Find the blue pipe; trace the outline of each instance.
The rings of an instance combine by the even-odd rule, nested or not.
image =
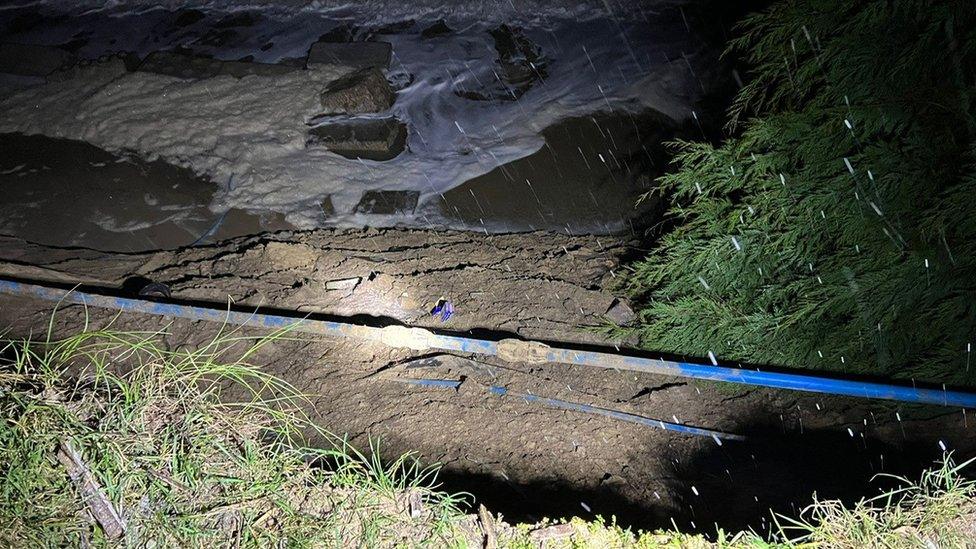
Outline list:
[[[574,364],[640,372],[791,390],[967,408],[976,408],[976,393],[931,389],[879,383],[835,379],[796,373],[767,372],[679,361],[672,361],[609,353],[549,347],[544,358],[551,363]],[[108,296],[0,279],[0,293],[33,297],[50,301],[79,304],[114,310],[278,329],[287,328],[298,331],[336,337],[349,337],[382,341],[382,328],[347,323],[232,311],[213,307],[201,307]],[[498,355],[497,341],[430,333],[425,341],[429,348],[487,355]]]
[[[526,393],[513,392],[501,386],[492,386],[487,389],[491,394],[499,396],[509,396],[519,398],[529,403],[536,403],[555,408],[603,416],[618,420],[691,435],[709,437],[721,445],[721,440],[745,440],[746,437],[740,435],[668,422],[619,411],[557,399],[542,397]],[[463,382],[459,380],[441,379],[395,378],[392,380],[412,385],[430,388],[448,388],[459,389]]]
[[[526,401],[556,408],[604,416],[619,420],[630,422],[677,432],[699,436],[711,437],[721,446],[720,439],[737,440],[745,440],[744,436],[718,431],[700,428],[648,418],[634,414],[551,398],[543,397],[526,393],[511,392],[500,386],[492,386],[489,390],[492,394],[503,396],[507,395],[519,398]]]

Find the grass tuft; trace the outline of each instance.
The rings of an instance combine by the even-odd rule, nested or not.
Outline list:
[[[162,334],[93,330],[60,340],[2,342],[0,390],[0,546],[108,544],[77,487],[54,456],[61,443],[76,448],[105,495],[125,521],[127,545],[174,546],[305,546],[443,545],[437,542],[452,533],[460,497],[435,492],[436,470],[421,468],[414,456],[405,455],[387,466],[314,426],[301,411],[304,398],[296,389],[247,362],[258,349],[286,335],[283,331],[258,339],[222,332],[200,348],[165,349],[160,343]],[[421,517],[410,518],[406,494],[416,493],[424,503]],[[310,448],[304,444],[309,434],[335,442],[330,449]]]
[[[957,466],[948,455],[941,466],[924,472],[919,481],[913,482],[906,478],[882,475],[899,481],[900,487],[861,501],[851,508],[836,500],[817,501],[805,509],[798,520],[777,516],[783,536],[792,545],[803,547],[857,548],[866,547],[905,548],[922,547],[971,547],[976,541],[976,482],[963,479],[960,471],[974,462],[976,457]]]

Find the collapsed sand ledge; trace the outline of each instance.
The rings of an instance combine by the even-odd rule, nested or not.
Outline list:
[[[527,337],[596,343],[603,339],[591,330],[601,325],[616,299],[607,289],[625,246],[613,237],[571,237],[546,233],[486,235],[466,232],[401,229],[320,230],[288,231],[233,239],[216,245],[171,251],[126,254],[46,247],[7,237],[0,238],[0,271],[3,275],[121,288],[126,280],[138,277],[170,285],[174,298],[222,302],[229,299],[238,304],[349,316],[363,314],[394,319],[404,323],[461,330],[478,328],[509,331]],[[457,312],[446,324],[428,314],[439,299],[451,300]]]

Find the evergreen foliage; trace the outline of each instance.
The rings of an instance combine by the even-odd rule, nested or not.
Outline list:
[[[908,0],[783,0],[743,21],[729,49],[753,67],[748,84],[740,90],[729,113],[732,136],[719,146],[690,142],[675,142],[677,171],[661,178],[661,190],[673,199],[668,222],[674,225],[635,268],[627,284],[641,307],[639,332],[643,346],[657,350],[703,356],[710,352],[729,361],[845,371],[965,385],[976,383],[976,363],[969,367],[969,345],[976,340],[976,6],[968,1]]]

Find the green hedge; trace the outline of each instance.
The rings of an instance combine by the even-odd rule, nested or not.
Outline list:
[[[634,269],[627,284],[640,306],[641,344],[652,349],[758,363],[854,372],[969,385],[976,383],[976,364],[968,368],[968,347],[976,338],[976,105],[976,4],[964,1],[884,0],[783,0],[743,21],[730,48],[753,68],[747,84],[739,92],[729,113],[731,137],[720,145],[676,142],[676,171],[661,178],[661,192],[672,199],[667,231]]]

